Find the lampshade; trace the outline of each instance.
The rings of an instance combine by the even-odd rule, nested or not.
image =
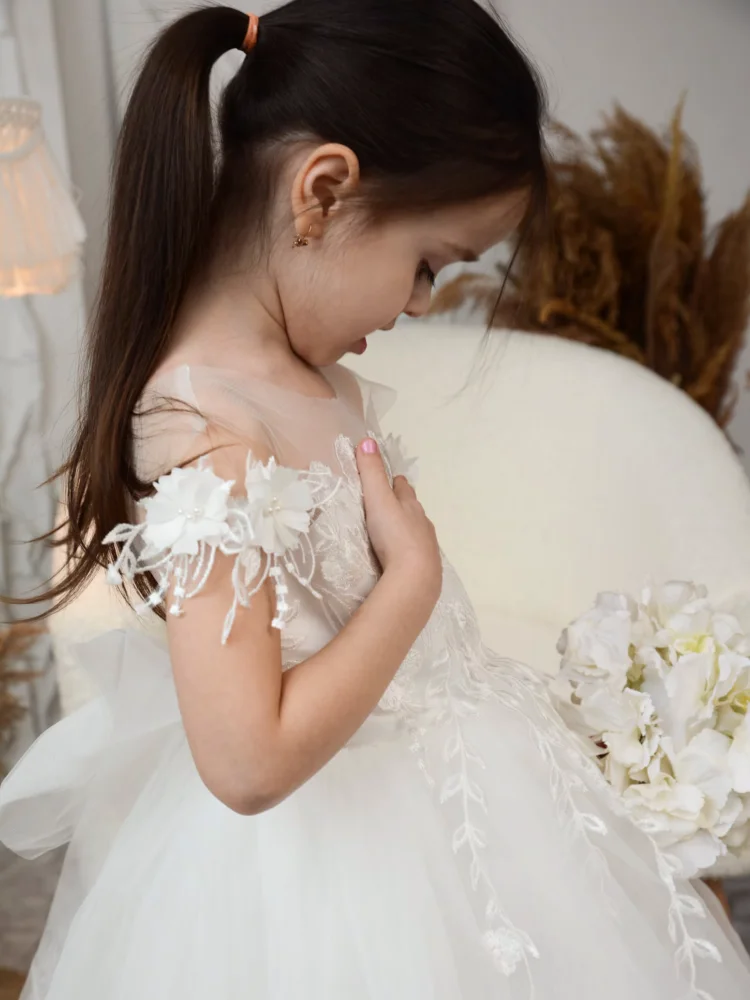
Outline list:
[[[47,146],[41,126],[41,107],[37,102],[23,98],[0,99],[0,296],[15,296],[56,293],[65,287],[78,270],[81,248],[85,238],[85,228],[67,185]]]

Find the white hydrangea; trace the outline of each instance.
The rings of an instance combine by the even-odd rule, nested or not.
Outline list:
[[[601,594],[594,607],[565,630],[558,646],[562,659],[560,672],[552,686],[567,722],[597,743],[602,771],[622,796],[635,821],[680,859],[688,876],[704,871],[729,850],[740,855],[750,851],[750,639],[740,620],[746,612],[714,609],[705,588],[679,581],[648,589],[636,600],[625,594]]]

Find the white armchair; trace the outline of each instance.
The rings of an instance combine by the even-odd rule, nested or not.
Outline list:
[[[530,334],[493,332],[482,355],[483,331],[462,326],[412,325],[373,338],[368,353],[351,364],[360,374],[399,389],[399,402],[386,420],[387,429],[403,434],[407,449],[420,457],[419,496],[435,523],[444,549],[461,574],[478,609],[488,643],[500,652],[552,671],[557,668],[556,643],[562,628],[591,605],[598,591],[610,589],[637,591],[649,580],[687,579],[706,584],[716,600],[750,591],[750,484],[726,437],[688,397],[647,370],[610,353],[559,339]],[[484,358],[474,378],[471,373],[477,358]]]

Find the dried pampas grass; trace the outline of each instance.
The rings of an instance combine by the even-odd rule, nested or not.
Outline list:
[[[730,419],[735,401],[732,378],[750,316],[750,197],[709,234],[705,218],[705,200],[697,152],[682,129],[682,102],[664,139],[618,107],[585,139],[560,125],[555,128],[555,154],[550,168],[551,216],[548,238],[522,245],[512,271],[497,278],[464,274],[439,291],[432,311],[445,312],[469,303],[485,312],[493,326],[549,333],[612,350],[648,367],[684,390],[724,427]],[[500,307],[496,309],[501,283],[507,276],[508,288]]]

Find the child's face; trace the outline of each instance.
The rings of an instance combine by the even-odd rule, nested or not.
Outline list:
[[[306,247],[290,250],[285,273],[281,270],[279,280],[287,332],[294,351],[313,367],[334,363],[348,352],[361,353],[366,349],[366,338],[379,329],[390,329],[402,314],[420,318],[429,310],[434,278],[445,266],[461,261],[473,261],[514,232],[522,220],[527,203],[526,192],[486,198],[468,204],[364,226],[345,214]]]

